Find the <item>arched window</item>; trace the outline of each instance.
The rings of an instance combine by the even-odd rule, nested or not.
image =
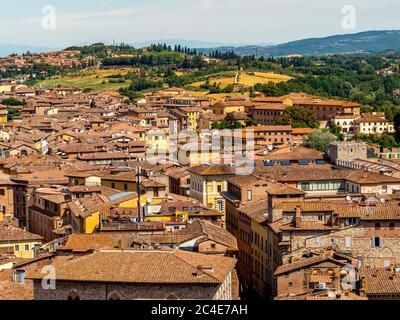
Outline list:
[[[391,230],[395,230],[395,223],[390,223],[389,228]]]
[[[74,291],[71,291],[67,299],[67,300],[72,301],[79,301],[80,299],[78,292],[76,290],[72,290]]]
[[[114,301],[118,301],[122,299],[121,298],[119,295],[120,294],[118,294],[114,292],[115,293],[113,293],[109,296],[108,300]]]
[[[380,223],[376,223],[375,226],[375,230],[380,230],[381,227]]]

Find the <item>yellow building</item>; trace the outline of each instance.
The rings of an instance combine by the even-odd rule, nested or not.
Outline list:
[[[101,179],[101,185],[110,188],[125,192],[136,192],[137,190],[135,173],[134,172],[130,172],[128,173],[121,174],[115,175],[110,175],[102,176]]]
[[[152,129],[146,132],[146,134],[141,137],[140,140],[142,141],[146,141],[148,148],[154,148],[157,150],[164,150],[169,151],[170,147],[170,144],[169,129],[161,129],[155,128],[157,129]]]
[[[132,208],[137,208],[138,198],[136,193],[132,192],[122,192],[108,197],[100,196],[96,194],[91,196],[74,200],[67,204],[71,214],[71,219],[72,229],[74,233],[83,233],[90,234],[95,232],[100,227],[100,219],[107,218],[111,207]],[[144,195],[141,199],[141,203],[145,204],[147,199]]]
[[[7,123],[7,116],[8,114],[7,107],[3,105],[0,105],[0,123]]]
[[[188,165],[189,167],[193,167],[211,163],[216,160],[220,158],[221,151],[220,147],[216,148],[212,148],[207,144],[203,149],[200,144],[193,146],[188,144],[183,146],[179,147],[177,160],[183,165]]]
[[[268,228],[264,224],[266,219],[260,215],[253,215],[255,216],[250,216],[251,220],[252,244],[251,242],[252,259],[253,289],[262,297],[266,298],[268,287],[267,288],[268,274],[268,260],[269,262],[268,253],[267,243],[268,235]]]
[[[211,107],[211,109],[215,115],[226,115],[230,113],[242,113],[246,112],[246,110],[245,103],[227,102],[218,102]]]
[[[182,107],[178,110],[187,115],[188,122],[187,125],[188,129],[195,131],[199,128],[199,122],[200,116],[204,110],[199,107]]]
[[[210,207],[221,212],[225,213],[225,201],[221,194],[221,192],[227,191],[227,178],[236,175],[232,168],[222,165],[202,165],[188,169],[190,176],[190,193],[191,197]],[[225,220],[224,216],[223,220]]]
[[[34,248],[42,244],[42,237],[28,232],[15,226],[15,221],[13,221],[9,224],[3,221],[2,222],[3,217],[1,214],[0,219],[0,253],[12,254],[18,258],[31,259],[35,257]]]

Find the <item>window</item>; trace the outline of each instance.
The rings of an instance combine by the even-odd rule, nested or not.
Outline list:
[[[16,252],[19,251],[19,245],[15,245],[15,250]]]
[[[217,200],[216,203],[216,209],[221,212],[224,210],[224,201],[222,200]]]
[[[380,223],[376,223],[375,226],[375,230],[380,230],[381,228],[381,227]]]
[[[252,199],[252,191],[250,190],[248,190],[248,196],[247,194],[248,201],[251,201]]]
[[[128,184],[125,183],[124,186],[124,190],[127,191],[128,189]]]
[[[4,196],[5,194],[5,189],[0,189],[0,196]]]
[[[115,189],[115,183],[112,183],[111,185],[112,189]]]
[[[391,230],[395,230],[395,223],[390,223],[389,228]]]
[[[382,186],[382,191],[383,193],[387,193],[388,190],[387,186]]]
[[[372,247],[381,247],[382,245],[382,239],[379,237],[373,237],[372,240]]]
[[[26,244],[24,248],[26,250],[24,251],[29,251],[30,249],[28,244]]]
[[[347,248],[351,248],[352,244],[352,240],[350,236],[346,236],[345,239],[345,247]]]
[[[14,281],[20,284],[24,284],[25,282],[25,271],[23,270],[17,270],[16,272],[15,270],[14,277]]]
[[[222,192],[222,186],[220,185],[217,186],[218,193]]]

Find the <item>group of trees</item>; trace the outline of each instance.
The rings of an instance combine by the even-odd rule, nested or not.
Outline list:
[[[210,94],[227,93],[232,93],[234,90],[234,86],[233,84],[229,84],[223,88],[215,82],[212,84],[211,85],[208,79],[207,80],[207,81],[199,87],[202,89],[208,90]]]
[[[134,67],[147,66],[153,67],[163,65],[175,65],[182,64],[185,60],[184,56],[178,53],[174,52],[169,52],[165,51],[163,52],[151,53],[147,54],[139,55],[132,57],[121,57],[107,58],[103,60],[103,66],[130,66]]]
[[[7,117],[9,121],[13,120],[16,116],[20,116],[21,112],[20,109],[14,107],[21,106],[25,105],[24,104],[23,102],[13,97],[9,97],[11,98],[8,98],[1,100],[0,104],[9,107],[7,108],[8,114],[7,112]]]
[[[281,125],[289,125],[295,128],[319,128],[320,124],[313,113],[309,110],[302,107],[297,106],[293,106],[286,109],[279,118],[276,124]]]
[[[236,119],[233,113],[228,113],[223,121],[213,121],[211,124],[211,129],[215,130],[234,129],[239,129],[243,127],[243,125],[237,120]],[[246,126],[247,127],[255,125],[254,119],[248,118],[244,120],[245,127]]]
[[[315,129],[312,133],[305,138],[304,145],[309,148],[323,152],[327,152],[330,144],[331,143],[337,140],[337,137],[328,130],[325,130]]]

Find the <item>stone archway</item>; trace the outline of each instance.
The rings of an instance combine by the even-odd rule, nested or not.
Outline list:
[[[67,300],[72,301],[79,301],[80,299],[80,297],[77,291],[78,290],[74,290],[70,292],[68,296]]]
[[[121,296],[118,293],[114,292],[113,293],[109,295],[108,300],[113,301],[117,301],[121,300]]]

